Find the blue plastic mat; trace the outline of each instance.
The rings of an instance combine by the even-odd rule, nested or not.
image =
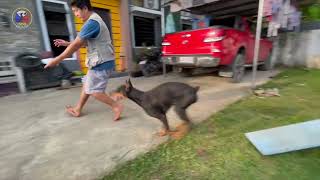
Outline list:
[[[270,155],[282,153],[299,150],[318,147],[320,146],[320,119],[316,120],[300,123],[269,129],[254,132],[246,133],[245,135],[256,148],[264,155]]]

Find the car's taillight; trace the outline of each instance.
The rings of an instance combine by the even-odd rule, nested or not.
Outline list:
[[[213,48],[212,51],[214,53],[220,53],[222,51],[219,49]]]
[[[172,44],[169,42],[162,42],[162,46],[170,46]]]
[[[220,41],[224,39],[225,37],[225,31],[222,29],[213,29],[212,31],[208,33],[203,41],[203,42],[208,43]]]
[[[221,36],[217,37],[208,37],[204,39],[204,42],[207,43],[220,41],[224,39],[224,36]]]

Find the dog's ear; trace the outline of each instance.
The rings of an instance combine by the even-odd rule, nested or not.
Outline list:
[[[131,88],[132,86],[132,84],[130,79],[129,77],[128,83]]]
[[[128,91],[130,90],[130,88],[132,85],[130,81],[130,79],[128,80],[126,80],[125,86],[125,90]]]

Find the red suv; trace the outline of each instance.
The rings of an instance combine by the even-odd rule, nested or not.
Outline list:
[[[245,67],[251,66],[253,62],[255,37],[254,34],[250,31],[250,27],[246,18],[234,18],[234,23],[229,19],[213,20],[214,24],[209,28],[185,31],[165,35],[162,44],[162,61],[167,64],[179,67],[183,72],[190,75],[197,69],[219,69],[222,75],[224,71],[232,78],[233,82],[240,82],[245,72]],[[262,38],[260,42],[259,65],[262,70],[269,70],[271,67],[271,62],[272,42]],[[222,26],[218,24],[226,25],[228,26]]]

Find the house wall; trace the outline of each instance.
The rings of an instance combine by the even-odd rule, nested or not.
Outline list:
[[[18,54],[24,52],[39,52],[41,47],[41,40],[39,28],[39,21],[37,17],[37,12],[35,8],[35,2],[32,0],[0,0],[0,15],[6,17],[9,21],[9,27],[5,27],[0,25],[0,62],[4,62],[7,61],[12,62],[13,58]],[[32,14],[32,22],[31,26],[26,29],[20,29],[16,28],[12,21],[12,14],[15,9],[21,7],[29,9]],[[4,74],[4,72],[0,73],[0,76],[5,74],[9,75],[13,75],[16,73],[12,70]]]
[[[282,34],[274,41],[273,60],[278,63],[283,64],[287,66],[302,66],[312,68],[320,68],[320,48],[319,44],[320,40],[320,30],[308,30],[310,31],[305,31],[298,33],[286,33]]]

